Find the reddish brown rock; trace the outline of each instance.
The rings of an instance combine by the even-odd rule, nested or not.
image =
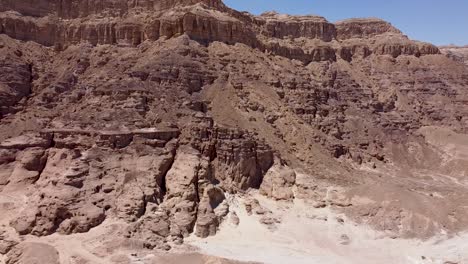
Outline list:
[[[386,21],[374,18],[370,18],[368,19],[350,19],[341,21],[336,23],[337,33],[337,38],[341,40],[353,38],[367,38],[376,36],[381,35],[386,33],[401,34],[401,31],[396,28]]]
[[[29,185],[33,184],[38,180],[41,173],[44,168],[47,159],[47,155],[44,149],[38,148],[29,148],[19,154],[16,158],[16,165],[14,169],[9,177],[9,182],[8,189],[15,188],[24,188]]]
[[[22,99],[30,94],[31,90],[32,69],[30,64],[25,61],[20,50],[5,46],[0,48],[0,70],[2,73],[0,76],[0,117],[12,111],[14,106]],[[0,33],[2,32],[0,26]]]
[[[336,31],[335,26],[322,17],[306,16],[293,16],[283,15],[273,12],[269,12],[261,15],[258,20],[265,24],[262,25],[262,34],[268,37],[282,39],[286,37],[291,38],[301,38],[319,39],[328,42],[332,40],[336,37]]]
[[[0,103],[2,113],[0,123],[0,195],[18,195],[17,203],[5,202],[7,221],[20,237],[100,232],[118,221],[120,229],[110,235],[145,248],[169,250],[171,243],[178,244],[192,234],[204,237],[216,234],[222,222],[231,214],[234,224],[240,224],[232,209],[238,197],[249,198],[256,190],[273,200],[305,199],[316,207],[341,211],[357,222],[361,221],[404,237],[429,237],[442,228],[450,234],[466,230],[466,188],[461,184],[466,173],[467,93],[468,78],[467,69],[460,56],[429,44],[410,40],[387,22],[375,19],[355,19],[333,24],[317,16],[289,16],[272,13],[256,16],[229,9],[219,1],[128,1],[124,0],[102,1],[24,1],[0,0]],[[246,206],[248,213],[273,229],[282,220],[253,199]]]
[[[177,1],[161,0],[153,1],[149,0],[137,1],[137,2],[129,0],[108,0],[97,3],[87,0],[85,1],[71,0],[62,1],[59,3],[53,0],[42,0],[38,1],[28,0],[20,3],[15,1],[7,0],[3,0],[0,3],[1,8],[0,11],[13,10],[21,13],[27,16],[37,17],[46,16],[52,14],[56,14],[62,18],[73,18],[84,17],[101,13],[105,13],[108,15],[118,16],[131,10],[140,8],[155,11],[159,11],[181,6],[192,5],[200,3],[213,8],[225,8],[221,1],[217,0],[175,0]]]

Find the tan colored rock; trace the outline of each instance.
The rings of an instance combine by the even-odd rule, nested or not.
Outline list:
[[[210,186],[211,187],[206,188],[198,206],[197,221],[196,226],[196,230],[195,234],[200,237],[206,237],[215,235],[218,227],[223,218],[226,216],[229,211],[228,207],[227,207],[222,203],[225,198],[224,194],[222,190],[218,188]]]
[[[127,228],[127,232],[126,236],[130,238],[135,238],[139,239],[143,242],[143,246],[150,249],[159,248],[165,249],[165,243],[170,235],[171,234],[170,230],[171,224],[169,218],[169,212],[164,210],[158,209],[157,206],[149,205],[148,208],[148,212],[137,221],[133,223]]]
[[[231,223],[235,225],[236,226],[238,226],[240,222],[240,220],[236,213],[234,212],[233,211],[230,215],[230,219]]]
[[[293,170],[286,166],[280,165],[276,163],[267,173],[264,178],[260,187],[260,193],[276,200],[290,200],[294,198],[293,187],[296,181],[296,174]]]
[[[103,209],[96,206],[92,204],[81,205],[83,206],[80,209],[74,212],[74,216],[63,221],[57,231],[58,232],[66,234],[77,233],[83,233],[89,231],[90,228],[97,226],[102,223],[105,219],[105,213]]]
[[[41,173],[44,168],[47,159],[47,155],[43,149],[39,148],[29,148],[22,152],[17,156],[17,160],[16,165],[9,178],[8,189],[23,188],[34,183],[38,180]]]
[[[248,215],[256,214],[254,215],[262,215],[269,214],[270,212],[269,210],[263,207],[257,199],[253,198],[245,201],[244,205]]]
[[[0,254],[5,255],[13,248],[20,242],[10,234],[7,232],[3,230],[1,230],[0,233]]]
[[[25,242],[20,244],[8,253],[6,263],[9,264],[17,263],[28,264],[34,264],[43,263],[58,264],[60,263],[59,256],[59,252],[52,246],[41,243]]]
[[[25,134],[20,136],[8,139],[0,143],[0,149],[18,149],[20,150],[28,148],[32,148],[36,147],[47,148],[49,147],[51,143],[50,138],[37,134]]]
[[[461,46],[463,47],[455,46],[443,46],[441,47],[440,48],[442,53],[456,61],[463,62],[467,65],[468,65],[468,46]]]
[[[196,211],[198,199],[197,187],[198,177],[198,167],[200,163],[201,156],[199,152],[192,148],[188,147],[183,147],[178,150],[173,164],[166,176],[166,190],[167,190],[163,206],[169,210],[170,210],[171,235],[187,237],[192,232],[195,225],[196,217]]]

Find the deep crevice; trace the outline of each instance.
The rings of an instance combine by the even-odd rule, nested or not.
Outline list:
[[[163,171],[161,175],[161,181],[162,182],[158,183],[161,190],[161,197],[159,197],[161,203],[163,201],[165,197],[167,192],[166,179],[168,173],[171,169],[172,168],[176,158],[178,148],[176,147],[171,153],[172,155],[167,167],[163,169]]]

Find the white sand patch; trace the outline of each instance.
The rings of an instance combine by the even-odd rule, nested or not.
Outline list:
[[[293,204],[273,202],[256,195],[261,205],[271,210],[274,216],[281,219],[281,223],[276,225],[276,229],[272,230],[258,222],[259,216],[249,216],[244,207],[242,198],[230,197],[231,203],[231,211],[235,211],[241,221],[237,227],[228,220],[223,223],[219,232],[216,236],[205,239],[200,239],[193,236],[187,239],[186,243],[199,247],[203,253],[233,259],[245,261],[254,261],[273,264],[294,263],[303,264],[324,263],[425,263],[443,263],[448,260],[458,263],[468,263],[468,234],[454,237],[450,239],[441,237],[427,241],[392,239],[381,232],[377,232],[366,226],[359,226],[346,219],[345,215],[338,215],[327,208],[316,209],[300,201],[296,200]]]

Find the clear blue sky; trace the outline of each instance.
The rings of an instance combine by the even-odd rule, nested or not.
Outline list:
[[[451,44],[464,45],[468,45],[468,0],[223,0],[227,5],[240,11],[248,11],[254,14],[259,14],[266,11],[274,10],[280,13],[295,14],[313,14],[323,16],[332,22],[353,17],[378,17],[388,21],[401,30],[412,39],[430,42],[439,45]]]

